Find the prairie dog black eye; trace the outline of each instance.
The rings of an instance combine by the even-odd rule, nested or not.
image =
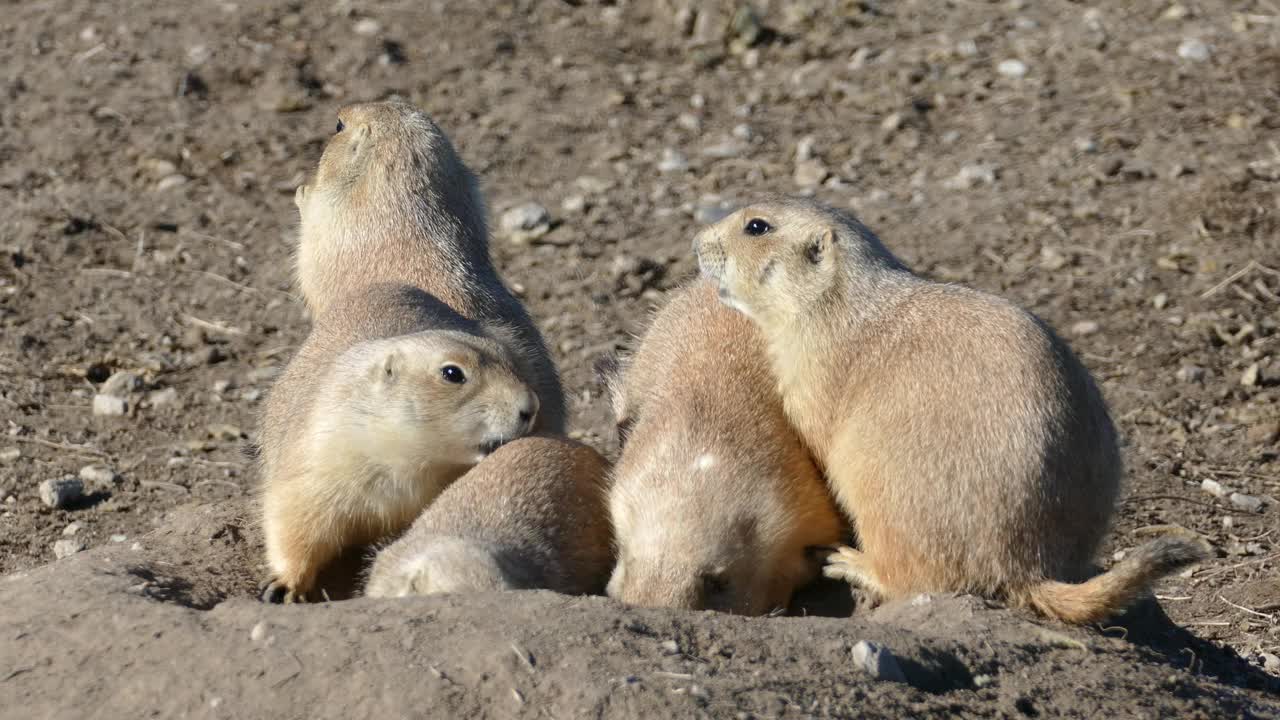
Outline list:
[[[336,126],[336,132],[340,133],[344,130],[345,126],[342,120],[338,119]]]
[[[761,236],[769,232],[773,229],[771,225],[763,219],[757,218],[753,218],[748,221],[743,231],[749,236]]]
[[[466,382],[466,376],[462,369],[455,365],[449,364],[441,368],[442,377],[448,382],[454,384],[462,384]]]

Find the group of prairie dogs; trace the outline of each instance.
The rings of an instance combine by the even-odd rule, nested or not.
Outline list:
[[[1158,578],[1203,557],[1202,547],[1186,539],[1162,538],[1139,548],[1102,575],[1092,564],[1112,515],[1122,475],[1116,435],[1099,389],[1066,344],[1036,317],[995,296],[917,277],[854,218],[805,199],[768,196],[701,230],[692,241],[702,277],[673,292],[631,355],[617,362],[607,378],[622,451],[616,465],[564,435],[564,394],[542,336],[491,264],[482,195],[451,143],[425,113],[401,102],[345,106],[313,178],[295,195],[301,221],[295,272],[314,327],[268,397],[260,426],[263,519],[270,572],[263,599],[290,602],[324,595],[317,574],[346,550],[380,546],[364,586],[369,596],[541,588],[572,594],[605,592],[628,604],[760,614],[787,607],[794,590],[822,574],[846,580],[873,602],[928,592],[973,593],[1074,623],[1096,622],[1124,608]]]

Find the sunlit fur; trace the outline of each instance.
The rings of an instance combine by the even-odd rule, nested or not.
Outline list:
[[[1092,622],[1122,608],[1156,578],[1200,557],[1198,548],[1183,540],[1160,540],[1110,572],[1085,583],[1111,518],[1123,473],[1116,435],[1099,389],[1066,344],[1036,317],[997,297],[958,286],[935,283],[914,275],[856,220],[810,200],[774,196],[752,204],[700,232],[693,243],[703,275],[718,286],[723,302],[749,315],[762,330],[788,418],[813,451],[841,507],[852,517],[862,547],[835,554],[825,572],[861,585],[874,596],[897,598],[920,592],[957,591],[1004,599],[1071,622]],[[760,237],[743,231],[752,218],[764,219],[774,230]]]
[[[700,281],[676,291],[653,321],[635,354],[626,361],[612,381],[614,409],[620,426],[630,428],[615,472],[609,500],[619,559],[608,587],[609,595],[635,605],[719,610],[743,614],[759,614],[788,606],[793,589],[815,577],[818,568],[805,549],[839,541],[840,518],[811,459],[787,423],[767,367],[762,340],[750,322],[716,302],[714,285]]]
[[[538,430],[564,432],[564,399],[558,376],[541,336],[525,309],[503,283],[489,256],[485,205],[476,178],[461,160],[448,138],[426,113],[401,101],[350,104],[337,112],[345,127],[329,139],[313,177],[295,193],[301,223],[296,254],[297,283],[307,304],[318,317],[350,290],[376,283],[402,283],[425,291],[462,316],[483,325],[490,334],[508,345],[521,373],[535,388],[542,402]]]
[[[365,593],[373,597],[396,597],[437,593],[527,589],[547,589],[568,594],[601,593],[613,562],[610,527],[603,492],[609,465],[595,450],[571,440],[546,437],[527,437],[508,443],[475,466],[447,489],[399,540],[377,553]]]
[[[268,394],[260,427],[263,522],[268,561],[275,580],[298,596],[311,590],[317,573],[345,548],[370,543],[402,531],[444,488],[481,458],[487,447],[528,433],[538,410],[538,398],[519,377],[504,345],[479,333],[451,329],[429,296],[411,288],[380,285],[358,292],[318,318],[311,334]],[[440,369],[450,363],[465,372],[466,383],[448,383]]]

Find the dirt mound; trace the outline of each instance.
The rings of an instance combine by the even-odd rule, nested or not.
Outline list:
[[[7,638],[0,670],[0,706],[28,717],[472,717],[769,717],[792,716],[925,717],[1005,717],[1130,715],[1137,697],[1150,717],[1229,717],[1280,713],[1280,700],[1244,686],[1266,687],[1266,677],[1172,626],[1153,605],[1129,620],[1129,640],[1044,624],[970,597],[924,596],[849,618],[807,617],[740,618],[719,614],[628,609],[604,598],[522,592],[456,595],[388,601],[360,599],[296,607],[265,606],[251,598],[252,580],[245,571],[261,547],[238,502],[181,509],[161,528],[129,546],[107,546],[0,579],[0,637]],[[864,640],[881,649],[880,663],[854,662],[854,647]],[[810,597],[847,590],[816,587]]]

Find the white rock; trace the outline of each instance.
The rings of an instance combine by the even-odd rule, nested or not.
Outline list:
[[[944,186],[950,189],[969,189],[981,184],[994,184],[996,177],[996,166],[984,163],[965,165],[958,171],[956,175],[944,182]]]
[[[39,486],[38,491],[40,498],[45,505],[51,508],[63,508],[79,499],[83,493],[83,482],[77,477],[70,474],[61,478],[45,480]]]
[[[0,450],[0,463],[6,463],[11,462],[17,459],[21,456],[21,449],[16,447],[11,447]]]
[[[1093,154],[1098,152],[1099,148],[1097,141],[1091,138],[1077,138],[1073,143],[1075,150],[1080,153]]]
[[[1098,322],[1089,320],[1075,322],[1071,327],[1072,334],[1081,337],[1095,334],[1100,330],[1100,326]]]
[[[1201,489],[1206,492],[1216,497],[1225,497],[1230,491],[1220,483],[1211,479],[1203,479],[1201,485]]]
[[[822,183],[829,175],[829,170],[819,159],[809,159],[796,164],[793,176],[794,183],[801,187],[814,187]]]
[[[148,395],[148,404],[154,408],[159,408],[178,404],[179,398],[176,388],[170,387],[159,390],[155,390]]]
[[[78,553],[86,549],[86,545],[82,540],[76,539],[64,539],[56,541],[53,545],[53,551],[57,559],[61,559]]]
[[[550,215],[546,208],[536,202],[526,202],[508,209],[500,217],[500,226],[505,234],[515,243],[522,243],[542,237],[550,231]]]
[[[1209,46],[1202,41],[1196,38],[1186,38],[1179,46],[1177,50],[1178,55],[1183,59],[1195,62],[1200,62],[1208,60],[1211,54]]]
[[[381,26],[379,22],[372,18],[363,18],[355,23],[353,29],[356,34],[364,36],[372,36],[377,34],[381,31]]]
[[[906,682],[906,678],[892,653],[887,649],[864,640],[854,645],[851,651],[851,655],[854,665],[878,680],[897,682]]]
[[[124,398],[99,394],[94,397],[93,404],[93,414],[99,416],[120,416],[125,415],[128,409],[128,404]]]
[[[111,542],[116,543],[122,543],[128,540],[127,535],[121,534],[114,534],[110,536]]]
[[[82,525],[78,522],[72,522],[65,527],[62,532],[62,535],[68,537],[76,535],[82,529]]]
[[[84,483],[99,485],[109,485],[113,483],[116,477],[115,471],[108,467],[101,465],[88,465],[83,467],[79,471],[79,477]]]
[[[1005,77],[1014,78],[1022,78],[1027,74],[1028,68],[1026,64],[1019,60],[1013,59],[1008,59],[1000,62],[997,66],[997,72]]]
[[[118,397],[125,397],[141,390],[143,386],[143,381],[138,375],[127,371],[120,371],[111,375],[101,386],[98,390],[99,394]]]
[[[1235,492],[1230,495],[1230,501],[1232,505],[1242,510],[1253,513],[1258,513],[1262,511],[1263,503],[1261,499],[1253,496]]]
[[[1192,383],[1202,381],[1206,373],[1202,367],[1192,364],[1184,364],[1175,373],[1176,378],[1181,382],[1186,383]]]
[[[806,136],[797,141],[795,152],[795,160],[798,163],[810,160],[815,157],[815,139],[811,136]]]
[[[567,214],[578,214],[584,212],[587,206],[587,201],[584,195],[578,194],[574,194],[563,199],[561,203],[561,210]]]
[[[162,192],[188,183],[188,178],[181,174],[176,173],[166,176],[156,183],[156,190]]]
[[[661,172],[665,173],[674,172],[681,172],[688,169],[689,165],[687,158],[680,152],[672,148],[667,148],[663,150],[661,158],[657,164],[657,169]]]

